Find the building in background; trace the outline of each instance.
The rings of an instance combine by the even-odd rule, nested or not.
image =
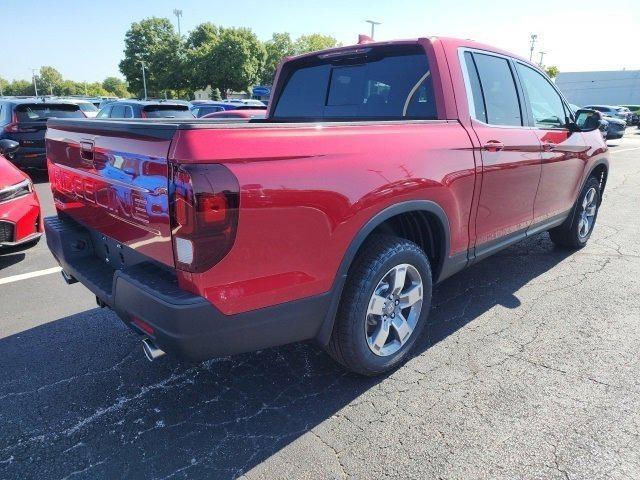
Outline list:
[[[592,104],[613,105],[640,104],[640,70],[624,70],[618,71],[574,72],[560,72],[556,79],[556,84],[570,102],[576,105],[581,106]]]

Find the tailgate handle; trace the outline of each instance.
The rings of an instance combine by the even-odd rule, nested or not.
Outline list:
[[[92,161],[94,157],[93,151],[94,147],[94,143],[90,141],[81,141],[80,144],[80,154],[81,158],[87,160]]]

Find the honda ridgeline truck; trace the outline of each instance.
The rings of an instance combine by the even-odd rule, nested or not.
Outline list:
[[[582,110],[574,114],[554,84],[532,63],[503,51],[470,41],[445,38],[422,38],[416,40],[362,43],[284,59],[278,70],[266,119],[224,121],[191,119],[102,120],[50,119],[46,136],[48,168],[58,216],[45,219],[47,243],[68,282],[80,281],[142,337],[144,351],[151,360],[168,352],[193,360],[229,355],[314,338],[339,362],[366,376],[386,372],[404,360],[426,323],[434,284],[518,240],[548,230],[554,243],[573,249],[584,247],[593,230],[608,173],[607,149],[592,111]]]

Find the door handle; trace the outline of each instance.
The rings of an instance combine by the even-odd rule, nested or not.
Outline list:
[[[544,152],[545,151],[550,151],[554,150],[557,146],[557,144],[553,142],[544,142],[542,146]]]
[[[496,152],[500,151],[504,149],[504,145],[502,142],[495,140],[488,140],[483,146],[483,150],[491,152]]]

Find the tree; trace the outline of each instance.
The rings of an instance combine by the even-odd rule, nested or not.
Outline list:
[[[555,79],[557,76],[559,72],[559,71],[558,67],[554,66],[549,66],[544,68],[545,71],[550,78]]]
[[[220,31],[214,24],[209,22],[198,25],[187,37],[186,44],[187,51],[185,55],[185,66],[184,64],[186,85],[192,89],[205,89],[211,82],[212,68],[216,68],[210,61],[214,49],[217,44]]]
[[[107,93],[121,98],[125,98],[129,96],[126,82],[116,77],[111,76],[106,78],[102,83],[102,87]]]
[[[273,33],[272,38],[264,43],[266,54],[264,66],[260,75],[260,83],[265,84],[271,84],[276,70],[279,63],[283,57],[294,55],[296,52],[294,44],[289,34],[285,32],[283,33]]]
[[[144,62],[147,87],[149,96],[161,96],[164,90],[184,88],[184,41],[175,31],[171,22],[165,18],[152,17],[132,24],[125,36],[125,43],[124,58],[119,65],[120,70],[127,80],[130,87],[134,92],[143,93],[142,62]]]
[[[8,95],[25,96],[34,94],[34,90],[32,82],[25,80],[14,80],[7,86],[6,91],[3,91],[4,95]]]
[[[39,89],[42,89],[42,94],[59,94],[59,85],[63,82],[63,78],[62,74],[53,67],[49,66],[44,66],[40,68],[40,72],[38,82]]]
[[[8,81],[1,77],[0,78],[0,96],[6,94],[9,83]]]
[[[212,86],[219,89],[225,99],[229,90],[240,91],[246,91],[256,82],[264,64],[265,54],[265,48],[252,31],[246,28],[230,28],[221,30],[218,41],[212,52],[210,73],[212,80]]]
[[[295,42],[294,47],[295,54],[301,54],[321,50],[338,46],[341,46],[334,37],[317,33],[312,33],[314,34],[300,36]]]

